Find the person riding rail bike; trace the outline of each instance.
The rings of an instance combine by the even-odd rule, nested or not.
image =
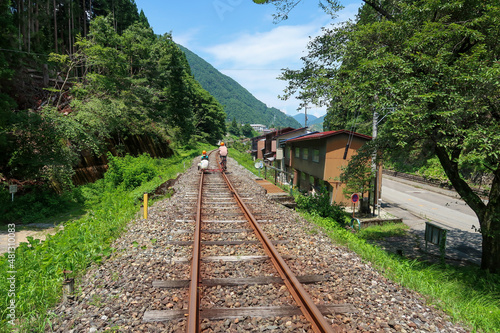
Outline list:
[[[221,158],[221,168],[225,171],[227,168],[227,160],[228,150],[223,141],[222,143],[221,141],[219,149],[219,154]]]
[[[206,151],[204,149],[202,152],[201,160],[207,160],[209,159]]]
[[[200,163],[198,165],[198,170],[202,169],[206,169],[208,168],[209,160],[207,153],[205,150],[203,150]]]

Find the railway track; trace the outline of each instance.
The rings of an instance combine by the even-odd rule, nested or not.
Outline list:
[[[269,236],[265,233],[260,224],[273,223],[267,219],[258,221],[244,201],[251,203],[252,199],[240,194],[230,180],[230,175],[217,168],[218,164],[212,155],[209,170],[200,172],[197,191],[196,207],[191,206],[195,212],[195,219],[188,222],[194,225],[193,233],[192,254],[189,260],[191,264],[189,281],[155,281],[152,286],[165,288],[174,287],[185,287],[189,284],[187,311],[155,310],[146,312],[143,317],[145,322],[186,319],[186,332],[201,332],[203,327],[210,327],[209,321],[236,320],[249,317],[257,318],[290,317],[301,322],[302,331],[323,332],[333,332],[331,325],[332,320],[325,319],[324,314],[332,314],[336,312],[323,306],[320,310],[306,291],[301,282],[311,283],[321,281],[323,277],[313,276],[295,276],[275,247]],[[280,295],[277,301],[268,295]],[[232,267],[228,270],[226,265],[230,261]],[[233,295],[241,295],[241,302]],[[245,306],[250,298],[252,306]],[[255,270],[256,264],[262,267]],[[224,262],[224,269],[219,268]],[[189,191],[194,194],[194,188]]]
[[[198,160],[173,183],[174,196],[151,205],[147,220],[140,218],[130,222],[125,233],[113,243],[113,254],[78,280],[74,298],[62,303],[49,313],[53,320],[46,332],[187,332],[190,304],[191,263],[199,189],[199,172],[196,167]],[[304,219],[294,211],[269,199],[255,177],[229,158],[227,174],[245,204],[303,287],[334,332],[418,332],[465,333],[471,331],[454,322],[441,311],[429,306],[422,296],[389,280],[353,252],[340,245],[333,243],[320,227]],[[272,261],[237,204],[232,193],[221,180],[220,172],[212,171],[204,175],[205,181],[201,210],[200,253],[201,263],[197,285],[198,290],[199,328],[200,332],[314,332],[313,326],[304,315]]]

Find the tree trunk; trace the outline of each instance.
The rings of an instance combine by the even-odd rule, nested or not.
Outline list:
[[[500,244],[499,237],[494,237],[486,236],[483,232],[482,250],[481,269],[489,271],[491,273],[500,274]],[[499,232],[497,229],[497,233]]]
[[[71,56],[72,52],[72,43],[71,18],[72,15],[71,10],[71,1],[69,1],[68,6],[68,52]]]
[[[491,216],[485,221],[480,221],[482,235],[483,235],[482,247],[482,251],[481,268],[488,271],[492,273],[500,274],[500,220],[499,216],[500,208],[496,208]]]
[[[31,0],[29,0],[28,3],[27,16],[28,14],[27,31],[27,52],[30,53],[31,51],[31,38],[32,24],[31,20],[32,20],[31,10],[32,12],[31,4]]]
[[[25,7],[24,0],[20,0],[19,3],[19,14],[18,12],[19,18],[19,22],[22,39],[23,50],[27,50],[27,38],[26,40],[27,35],[26,28]]]
[[[492,273],[500,274],[500,168],[498,168],[495,173],[491,189],[489,195],[489,200],[483,217],[480,221],[481,230],[483,237],[481,269],[488,270]]]
[[[28,22],[29,20],[28,29],[28,52],[31,52],[31,40],[35,31],[34,27],[35,27],[34,21],[35,19],[35,14],[34,10],[35,6],[33,4],[31,0],[29,0],[29,11]]]
[[[57,34],[58,36],[57,23],[57,15],[56,4],[56,0],[53,0],[53,6],[54,24],[54,33],[55,53],[58,53],[58,39]]]
[[[64,35],[64,28],[60,29],[59,29],[60,34],[59,38],[61,39],[61,53],[64,53],[65,51],[65,43],[66,43]],[[61,27],[63,27],[65,23],[64,20],[64,13],[61,13]],[[64,8],[61,9],[64,10]]]
[[[466,182],[461,178],[457,161],[461,151],[460,147],[451,151],[450,156],[444,148],[436,144],[434,147],[441,164],[449,179],[455,189],[461,197],[470,207],[476,214],[478,218],[483,239],[482,246],[482,251],[481,268],[489,271],[493,273],[500,273],[500,166],[495,170],[492,185],[487,204],[484,203],[479,196],[475,194]]]
[[[21,14],[20,5],[21,7],[20,1],[17,2],[17,6],[18,26],[18,46],[19,50],[22,50],[22,43],[21,26]]]
[[[36,4],[35,10],[34,27],[34,31],[36,34],[36,44],[39,45],[40,45],[39,28],[39,17],[40,19],[39,6],[40,8],[38,1]]]
[[[83,37],[86,37],[87,35],[87,19],[86,0],[83,0],[83,12],[82,19],[83,27]]]

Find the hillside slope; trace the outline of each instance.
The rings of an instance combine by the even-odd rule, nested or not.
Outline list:
[[[256,123],[263,124],[269,127],[290,127],[299,128],[300,124],[296,120],[275,108],[269,108],[233,79],[221,73],[214,67],[197,55],[185,47],[178,45],[185,54],[192,72],[195,78],[202,86],[206,90],[212,95],[224,106],[228,119],[235,119],[240,123],[245,123],[249,124]]]

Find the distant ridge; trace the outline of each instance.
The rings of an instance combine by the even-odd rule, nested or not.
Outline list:
[[[323,128],[324,116],[319,117],[319,118],[313,115],[308,114],[307,127],[308,125],[309,129],[319,131],[323,131]],[[304,113],[300,113],[292,117],[296,120],[302,125],[300,126],[305,126],[305,115]]]
[[[233,79],[223,74],[203,59],[182,45],[178,45],[185,54],[193,75],[203,88],[211,94],[224,106],[228,120],[236,119],[238,123],[257,124],[262,124],[271,127],[290,127],[297,128],[301,127],[299,122],[274,107],[269,108],[264,103],[260,101]]]
[[[303,113],[298,113],[297,115],[293,116],[294,119],[298,121],[301,125],[302,126],[306,125],[305,124],[305,114]],[[307,115],[308,119],[307,123],[310,124],[316,120],[317,119],[319,119],[316,116],[312,115]]]

